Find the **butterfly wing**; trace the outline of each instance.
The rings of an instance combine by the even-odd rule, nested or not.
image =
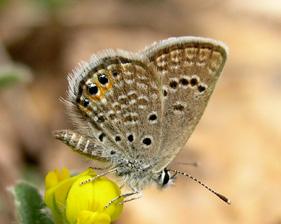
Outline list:
[[[162,91],[162,109],[163,121],[162,128],[163,132],[161,138],[159,150],[156,154],[161,157],[154,169],[155,173],[167,166],[185,144],[200,119],[202,115],[225,63],[227,55],[227,48],[223,43],[213,40],[205,38],[189,37],[180,37],[176,38],[172,38],[155,43],[142,53],[149,58],[150,64],[155,66],[161,83]]]
[[[133,159],[147,157],[158,149],[160,144],[161,124],[161,112],[160,81],[153,68],[148,66],[149,62],[146,57],[139,54],[135,54],[123,51],[107,50],[103,52],[95,55],[91,58],[90,63],[84,63],[69,77],[68,105],[71,115],[82,133],[91,137],[92,141],[102,144],[104,148],[109,148],[119,150],[126,159]]]

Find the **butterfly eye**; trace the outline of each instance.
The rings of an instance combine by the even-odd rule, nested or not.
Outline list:
[[[164,169],[161,173],[159,177],[159,183],[161,186],[162,187],[168,186],[172,181],[171,173],[166,169]]]
[[[106,75],[104,74],[99,74],[98,77],[99,82],[103,85],[106,85],[109,81]]]

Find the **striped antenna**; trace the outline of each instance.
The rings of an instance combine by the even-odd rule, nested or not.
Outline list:
[[[214,194],[218,197],[223,201],[230,205],[231,203],[229,199],[223,195],[215,191],[206,185],[196,178],[187,173],[183,172],[177,170],[169,169],[170,171],[175,172],[175,175],[178,174],[185,176],[191,179],[202,186],[210,192]]]

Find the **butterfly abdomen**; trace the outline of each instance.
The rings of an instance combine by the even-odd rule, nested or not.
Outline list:
[[[110,151],[111,150],[106,150],[102,147],[101,146],[96,144],[90,139],[85,136],[76,133],[69,130],[58,130],[53,133],[54,137],[62,141],[67,145],[69,146],[75,151],[88,157],[90,157],[98,160],[105,161],[109,160],[111,154],[115,154]]]

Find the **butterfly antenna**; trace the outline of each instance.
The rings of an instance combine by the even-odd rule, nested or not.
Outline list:
[[[215,191],[206,185],[196,178],[187,173],[176,170],[169,169],[171,170],[169,171],[175,172],[175,175],[178,174],[185,176],[191,179],[196,182],[202,186],[210,192],[214,194],[218,197],[223,201],[227,203],[227,204],[231,204],[230,200],[228,198],[221,194]]]

